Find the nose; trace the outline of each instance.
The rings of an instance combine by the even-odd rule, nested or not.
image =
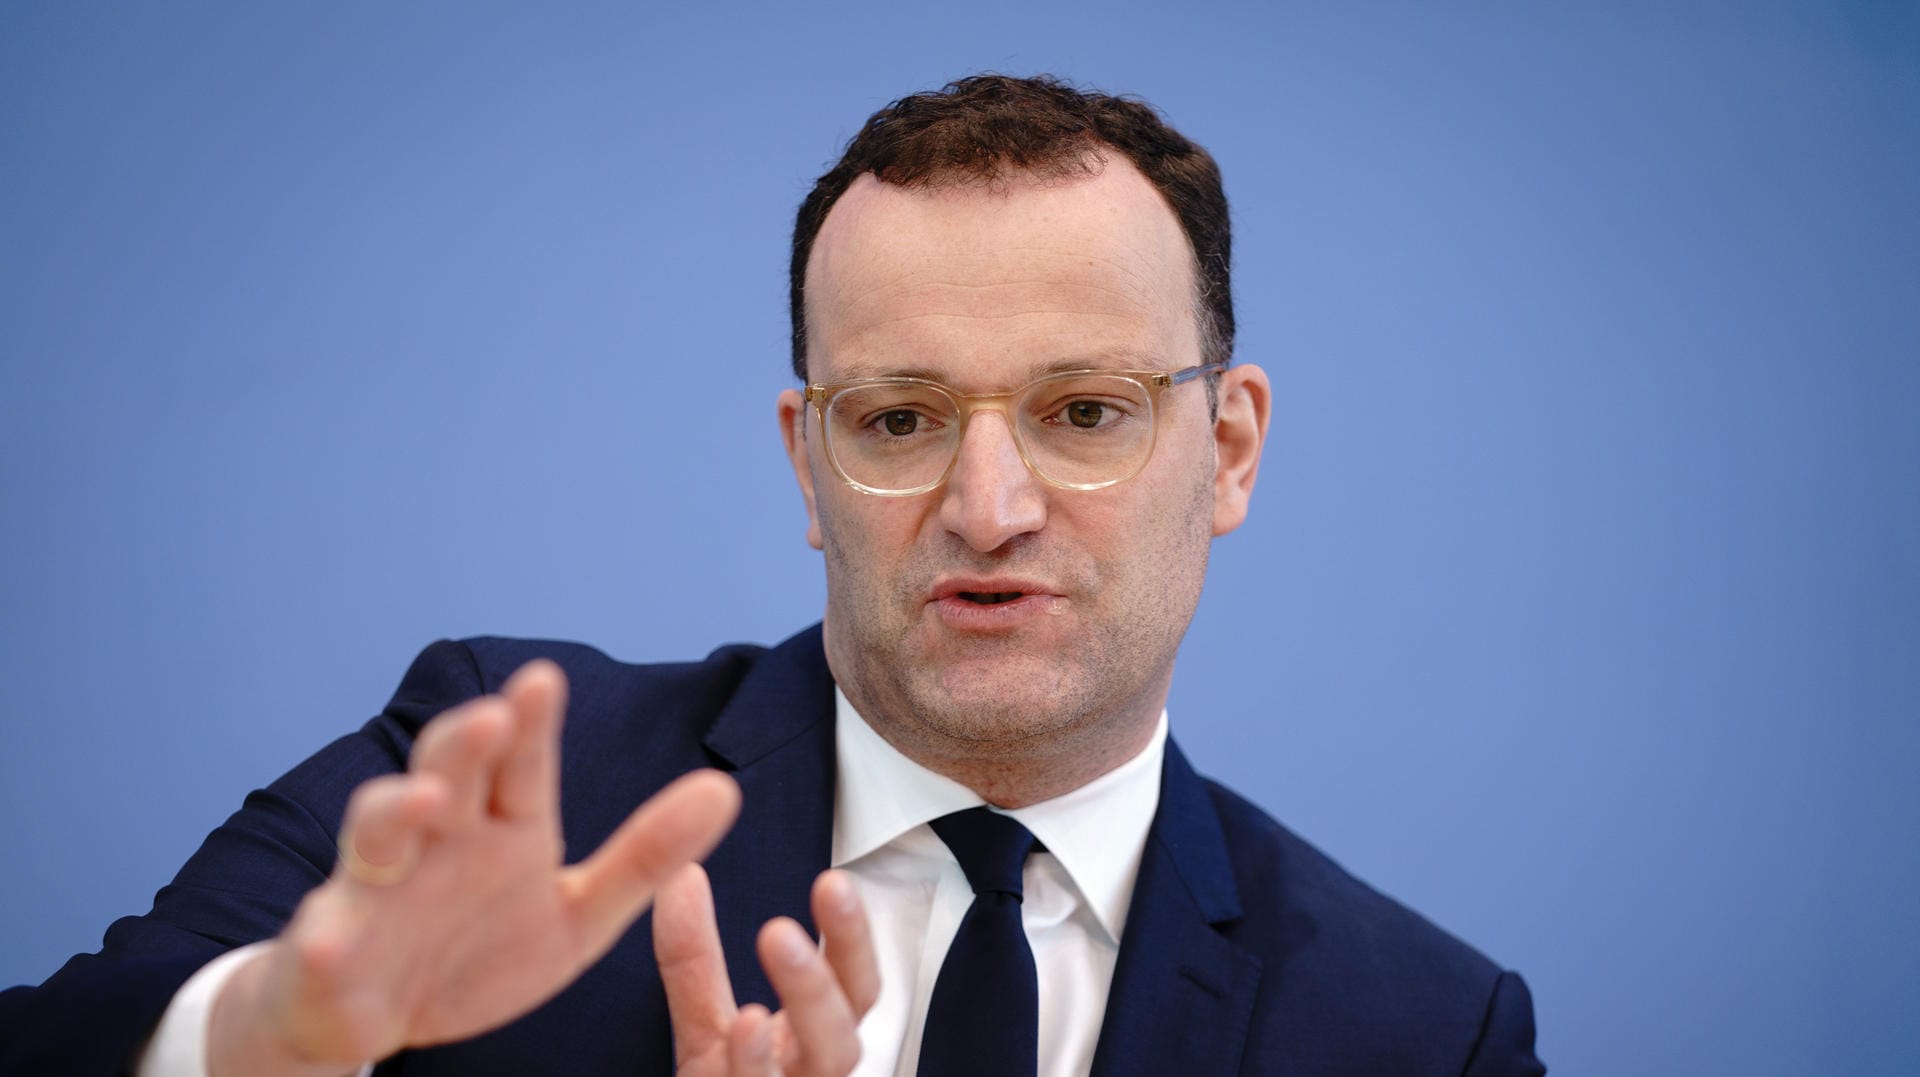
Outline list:
[[[1022,535],[1040,530],[1046,522],[1047,500],[1043,482],[1029,470],[1021,456],[1004,413],[986,409],[975,414],[968,423],[956,459],[941,496],[940,519],[943,526],[980,553],[991,552]]]

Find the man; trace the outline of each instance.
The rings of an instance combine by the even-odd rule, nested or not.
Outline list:
[[[576,645],[477,640],[428,648],[382,715],[260,793],[210,839],[145,917],[116,923],[101,954],[78,957],[40,989],[0,1000],[11,1064],[68,1070],[334,1074],[383,1058],[382,1072],[1011,1073],[1537,1073],[1530,1003],[1521,980],[1350,877],[1241,799],[1196,777],[1165,731],[1172,663],[1201,591],[1210,543],[1245,519],[1269,414],[1268,382],[1257,366],[1233,366],[1227,208],[1213,161],[1142,105],[1035,79],[984,76],[900,101],[874,116],[802,206],[793,245],[794,368],[806,387],[781,393],[776,415],[829,579],[825,622],[773,649],[729,647],[694,665],[633,668]],[[649,931],[627,928],[652,903]]]

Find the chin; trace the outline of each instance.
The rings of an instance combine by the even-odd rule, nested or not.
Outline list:
[[[1079,669],[1062,669],[1057,664],[1023,660],[1019,657],[955,663],[908,689],[922,724],[940,735],[969,742],[1021,741],[1075,726],[1094,702]]]

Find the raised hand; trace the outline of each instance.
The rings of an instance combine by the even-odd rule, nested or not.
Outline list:
[[[499,694],[470,701],[431,721],[415,744],[408,772],[370,780],[353,793],[341,828],[341,867],[303,900],[282,936],[236,972],[215,1003],[209,1026],[209,1068],[213,1076],[340,1073],[404,1048],[461,1040],[509,1022],[555,995],[602,955],[646,908],[665,879],[710,851],[738,815],[739,791],[731,779],[710,770],[684,776],[639,807],[591,857],[565,867],[558,813],[558,741],[566,694],[564,675],[551,662],[535,661],[516,672]]]
[[[755,1003],[738,1008],[724,963],[707,876],[698,865],[688,865],[660,891],[653,917],[655,953],[669,1000],[677,1063],[681,1077],[840,1077],[850,1071],[861,1054],[856,1025],[878,996],[879,978],[869,927],[850,877],[839,871],[824,872],[814,885],[811,905],[825,945],[822,953],[797,923],[784,917],[767,923],[760,933],[757,946],[761,962],[783,1005],[776,1014]]]

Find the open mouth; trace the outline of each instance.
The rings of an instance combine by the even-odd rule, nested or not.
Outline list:
[[[993,605],[1012,601],[1023,596],[1023,592],[980,592],[960,591],[956,597],[972,603],[983,605]]]

